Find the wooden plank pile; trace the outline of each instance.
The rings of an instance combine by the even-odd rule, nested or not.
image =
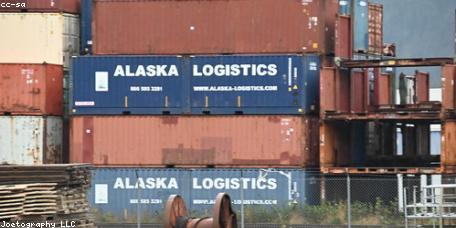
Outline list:
[[[14,222],[18,221],[23,222],[55,222],[57,228],[63,222],[62,226],[69,225],[65,222],[69,222],[78,227],[94,227],[93,218],[89,212],[89,205],[87,199],[87,192],[90,185],[90,166],[82,164],[61,164],[57,165],[20,166],[16,165],[0,165],[0,221],[4,220]]]

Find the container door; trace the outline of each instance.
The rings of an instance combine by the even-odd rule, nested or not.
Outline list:
[[[366,112],[367,108],[368,85],[367,72],[368,71],[360,71],[354,70],[351,74],[351,84],[350,88],[351,92],[351,96],[350,100],[351,104],[351,112],[354,113],[362,113]]]
[[[429,73],[424,72],[416,71],[415,76],[415,89],[416,99],[416,103],[420,103],[424,102],[429,101],[429,77],[430,77]]]
[[[454,110],[455,106],[455,92],[454,85],[456,65],[445,65],[442,69],[442,76],[443,74],[442,83],[442,105],[445,110]]]
[[[335,49],[335,53],[336,57],[350,59],[352,55],[351,24],[351,18],[348,16],[338,16],[336,20]]]
[[[379,4],[369,3],[368,4],[368,43],[369,47],[368,52],[372,54],[378,55],[382,55],[383,41],[383,6]]]
[[[320,81],[321,79],[320,88],[320,97],[321,101],[320,105],[321,113],[336,111],[336,69],[334,68],[323,68],[322,67]]]
[[[353,27],[354,47],[354,52],[359,53],[368,53],[368,27],[369,29],[368,22],[368,4],[367,0],[354,0],[352,4],[353,6]]]

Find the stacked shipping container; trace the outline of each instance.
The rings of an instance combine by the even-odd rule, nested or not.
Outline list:
[[[112,186],[120,180],[127,180],[133,174],[143,177],[162,175],[168,177],[179,175],[178,190],[160,190],[165,194],[178,193],[197,199],[197,195],[189,196],[188,191],[197,194],[181,177],[195,172],[195,177],[211,175],[205,179],[232,179],[244,175],[250,179],[262,172],[262,168],[278,168],[274,174],[307,175],[307,169],[286,169],[318,167],[318,142],[319,78],[321,65],[332,65],[326,56],[334,53],[334,32],[339,0],[281,1],[270,0],[160,1],[115,1],[93,0],[92,4],[82,1],[82,52],[87,53],[93,52],[93,56],[76,57],[73,61],[71,103],[70,162],[90,162],[100,167],[94,171],[95,180],[91,200],[95,207],[115,213],[130,211],[129,207],[145,200],[132,197],[136,190],[126,191]],[[145,211],[163,207],[163,196],[149,196],[157,205],[146,206]],[[267,201],[286,206],[293,198],[276,199],[272,196],[266,196]],[[215,167],[208,170],[162,169],[158,167]],[[277,189],[300,192],[307,184],[299,182],[299,188],[283,185]],[[250,196],[260,202],[264,193],[276,191],[272,189]],[[108,199],[113,197],[123,200],[114,203]],[[208,189],[204,194],[213,195],[216,191]],[[233,197],[238,200],[238,191],[232,191]],[[106,175],[119,177],[108,180]]]
[[[316,145],[318,134],[315,117],[319,107],[318,92],[320,64],[328,62],[325,55],[334,53],[334,31],[338,8],[338,0],[312,1],[303,2],[288,0],[280,3],[272,0],[250,1],[111,1],[95,0],[90,3],[83,2],[82,23],[84,52],[93,49],[94,56],[75,57],[72,75],[72,103],[71,162],[94,161],[98,165],[209,166],[277,166],[306,167],[319,165],[309,158],[316,159],[309,145]],[[110,150],[100,137],[109,126],[124,125],[128,122],[137,123],[128,131],[135,132],[140,131],[162,144],[153,149],[152,154],[144,155],[151,150],[139,146],[130,138],[121,140],[122,134],[112,136],[117,140],[110,140],[117,152]],[[121,150],[137,151],[138,158],[126,159]],[[241,132],[254,136],[252,143],[239,136]],[[225,115],[190,117],[182,114],[199,115]],[[169,115],[178,115],[172,118],[151,115]],[[267,143],[278,146],[271,149]],[[264,10],[258,11],[258,4]],[[125,116],[125,114],[146,116]],[[237,114],[254,116],[233,116]],[[252,145],[266,145],[257,148]],[[193,156],[196,150],[200,156]],[[141,56],[126,56],[130,54]]]
[[[77,55],[79,51],[79,18],[76,14],[79,10],[79,0],[49,1],[42,1],[28,0],[24,1],[6,2],[0,10],[0,28],[5,35],[0,37],[0,88],[1,92],[0,97],[0,140],[2,145],[0,163],[31,165],[29,164],[62,163],[63,156],[64,95],[65,84],[68,80],[65,76],[70,68],[70,56]]]

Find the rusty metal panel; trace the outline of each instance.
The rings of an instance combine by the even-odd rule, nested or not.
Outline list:
[[[355,70],[351,72],[350,93],[350,109],[352,113],[363,113],[367,111],[368,81],[367,74],[366,76],[367,71],[359,71]]]
[[[79,54],[79,18],[77,15],[57,13],[0,13],[0,29],[3,34],[9,34],[0,37],[0,63],[15,63],[42,64],[44,63],[62,65],[67,69],[70,65],[70,57]]]
[[[62,162],[62,117],[47,117],[25,116],[0,116],[0,146],[0,163],[16,164],[23,165],[47,164],[58,163]]]
[[[347,113],[350,111],[350,71],[344,70],[339,70],[336,75],[336,105],[338,112]]]
[[[61,65],[39,64],[0,64],[0,96],[0,112],[14,114],[41,115],[63,115],[63,69]]]
[[[297,167],[312,166],[317,164],[318,149],[310,149],[317,147],[318,142],[310,142],[318,140],[318,119],[314,117],[284,116],[268,116],[206,116],[202,117],[194,116],[168,117],[160,116],[99,116],[75,117],[71,118],[70,143],[70,162],[87,162],[99,165],[154,166],[176,165],[189,166],[205,166],[209,165],[224,166],[293,166]]]
[[[442,105],[443,109],[450,110],[454,110],[455,106],[455,89],[454,85],[456,65],[446,65],[442,67],[442,76],[443,74],[442,81]]]
[[[336,68],[331,68],[325,67],[320,70],[321,77],[320,75],[320,111],[323,115],[326,112],[336,111]]]
[[[392,75],[389,73],[383,73],[380,68],[375,68],[374,71],[374,97],[373,104],[380,105],[385,105],[392,104],[391,94],[392,84],[391,86]]]
[[[58,12],[77,13],[79,12],[80,0],[3,0],[2,3],[3,4],[0,8],[0,12],[12,12],[10,11],[19,12]]]
[[[429,79],[430,81],[430,75],[428,72],[424,72],[416,71],[415,76],[415,103],[418,103],[425,102],[429,101],[429,94],[430,84]]]
[[[383,5],[380,4],[368,3],[368,52],[372,54],[381,55],[383,52]]]
[[[343,58],[350,59],[352,55],[352,43],[351,18],[348,16],[338,16],[336,20],[335,31],[335,56]]]
[[[287,0],[280,1],[274,0],[251,0],[247,1],[231,0],[220,0],[204,1],[200,0],[178,1],[162,1],[148,0],[142,1],[108,0],[94,0],[93,5],[93,17],[92,30],[93,50],[94,54],[209,54],[232,53],[298,53],[307,52],[334,53],[333,47],[334,25],[338,4],[338,0],[309,0],[305,1]]]
[[[320,167],[329,167],[349,165],[351,157],[350,152],[350,134],[346,131],[350,129],[350,125],[348,123],[338,122],[331,123],[324,123],[320,124]]]
[[[441,155],[441,164],[444,169],[453,167],[453,169],[456,168],[456,152],[455,154],[456,148],[456,122],[451,121],[447,121],[442,124],[442,142],[441,146],[442,150]]]

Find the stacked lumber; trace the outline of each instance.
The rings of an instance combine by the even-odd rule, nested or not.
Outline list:
[[[94,227],[93,219],[89,212],[89,205],[87,199],[87,192],[90,186],[90,166],[82,164],[60,164],[58,165],[40,165],[30,166],[8,165],[0,165],[0,220],[27,222],[43,222],[41,221],[54,222],[58,228],[59,225],[66,226],[67,221],[78,227]]]

